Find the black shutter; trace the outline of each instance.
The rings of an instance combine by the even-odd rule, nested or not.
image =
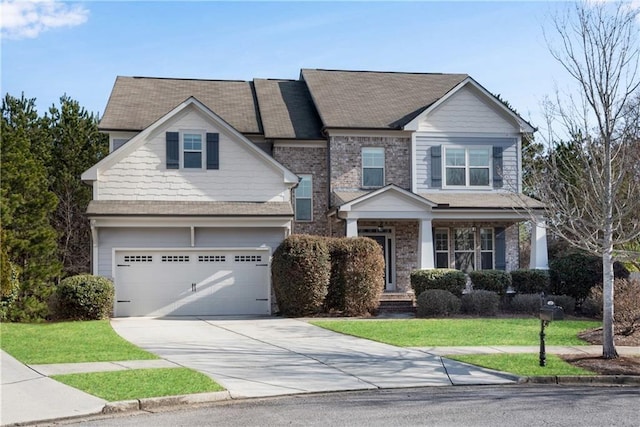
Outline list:
[[[167,169],[179,169],[179,132],[166,132],[166,165]]]
[[[503,166],[503,148],[498,146],[493,146],[493,188],[503,188],[503,173],[504,175]]]
[[[206,133],[206,143],[207,169],[219,169],[219,133]]]
[[[431,152],[431,188],[442,188],[442,167],[441,150],[441,146],[432,146],[430,150]]]
[[[498,270],[506,270],[506,232],[504,227],[498,227],[494,229],[495,233],[495,268]]]

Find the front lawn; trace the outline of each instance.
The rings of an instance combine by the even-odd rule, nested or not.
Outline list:
[[[198,393],[220,391],[225,389],[205,375],[187,368],[164,368],[162,369],[145,369],[79,374],[59,375],[51,377],[63,383],[109,401],[115,401]]]
[[[477,354],[465,355],[446,356],[447,358],[474,365],[480,366],[499,371],[512,373],[520,376],[575,375],[596,375],[596,373],[572,365],[566,362],[556,355],[550,354],[546,354],[546,367],[539,367],[539,354],[493,354],[489,355]]]
[[[28,364],[41,364],[133,360],[158,359],[158,357],[135,346],[118,336],[110,325],[108,319],[99,321],[85,321],[31,324],[13,323],[4,323],[0,324],[1,341],[0,346],[3,350],[22,362]]]
[[[479,318],[475,319],[409,319],[387,320],[313,320],[311,324],[338,332],[403,347],[466,346],[534,346],[539,344],[540,320],[534,318],[518,319],[494,319]],[[552,322],[546,329],[546,344],[564,346],[585,345],[589,344],[576,336],[580,331],[601,326],[599,321],[564,321]]]

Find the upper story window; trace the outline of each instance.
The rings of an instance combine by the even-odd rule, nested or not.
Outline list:
[[[362,148],[362,187],[380,187],[384,186],[384,168],[385,164],[384,153],[384,148]]]
[[[198,131],[183,131],[179,132],[166,132],[166,165],[167,169],[202,169],[215,170],[220,168],[219,137],[219,133],[206,133]]]
[[[128,142],[129,138],[114,138],[112,141],[112,151],[114,151],[121,147],[122,146],[127,142]]]
[[[473,147],[461,148],[457,147],[453,148],[445,147],[444,159],[445,171],[444,177],[445,179],[444,185],[450,187],[486,187],[490,185],[491,179],[491,160],[492,156],[490,147]]]
[[[312,221],[312,175],[299,175],[301,179],[295,190],[295,221]]]
[[[183,159],[184,161],[183,168],[196,168],[201,169],[202,167],[203,138],[201,133],[182,133],[182,137]]]

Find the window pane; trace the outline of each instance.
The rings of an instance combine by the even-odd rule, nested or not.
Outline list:
[[[202,166],[202,153],[200,152],[185,152],[184,155],[184,167],[187,168],[201,168]]]
[[[384,185],[383,180],[383,169],[377,168],[364,168],[363,171],[363,187],[380,187]]]
[[[470,180],[470,185],[475,186],[485,186],[489,185],[489,168],[471,168],[469,172]]]
[[[446,166],[465,166],[465,149],[446,149]]]
[[[449,260],[448,253],[445,253],[441,252],[436,254],[436,268],[449,268]]]
[[[462,271],[467,273],[472,271],[475,269],[474,262],[474,252],[455,252],[455,268]]]
[[[312,217],[311,199],[296,199],[296,211],[295,209],[296,220],[301,221],[311,221]]]
[[[461,168],[446,168],[446,185],[453,186],[457,185],[460,186],[465,186],[465,169]]]
[[[301,180],[296,188],[295,193],[295,198],[311,198],[312,194],[312,181],[310,176],[301,176]]]
[[[493,252],[482,252],[481,255],[481,269],[485,270],[489,269],[493,269]]]
[[[185,134],[183,138],[184,140],[184,150],[188,150],[201,151],[202,149],[202,136],[199,134]]]
[[[481,229],[480,231],[481,245],[481,250],[485,250],[489,251],[493,250],[493,229]]]
[[[470,229],[455,229],[455,251],[474,251],[474,232]]]
[[[469,149],[469,166],[483,166],[488,167],[490,158],[489,151],[488,149]]]
[[[384,148],[362,148],[362,155],[363,167],[367,167],[384,168]]]
[[[447,231],[443,230],[442,231],[436,230],[435,234],[435,238],[436,250],[439,251],[448,251],[448,235]]]

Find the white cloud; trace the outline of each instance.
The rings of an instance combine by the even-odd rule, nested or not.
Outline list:
[[[0,12],[0,26],[2,30],[2,37],[14,39],[35,38],[41,33],[50,29],[62,27],[70,27],[80,25],[86,22],[90,11],[78,4],[73,5],[56,0],[2,0]]]

